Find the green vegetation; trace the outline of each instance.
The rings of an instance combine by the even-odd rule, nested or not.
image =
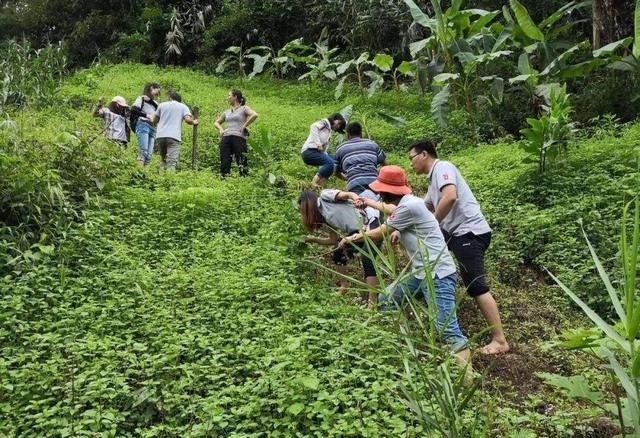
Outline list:
[[[443,428],[477,436],[514,436],[514,428],[529,436],[612,436],[616,414],[610,420],[594,421],[602,413],[544,384],[550,374],[579,375],[606,400],[612,400],[610,383],[592,362],[549,345],[563,330],[576,328],[577,311],[537,275],[545,266],[601,312],[612,311],[582,242],[580,218],[607,271],[618,272],[614,248],[624,193],[639,192],[638,155],[639,125],[622,128],[605,119],[589,138],[572,142],[566,159],[549,161],[544,175],[538,175],[525,150],[513,142],[477,146],[478,133],[462,116],[443,131],[424,112],[427,97],[380,93],[370,100],[349,87],[341,102],[335,102],[332,89],[256,80],[242,87],[260,117],[252,136],[262,149],[253,153],[251,178],[222,181],[217,178],[217,148],[212,120],[224,107],[224,95],[234,83],[181,69],[121,65],[99,66],[72,75],[59,92],[59,111],[26,109],[12,114],[2,131],[1,167],[3,271],[0,300],[2,361],[0,366],[2,433],[13,436],[34,434],[51,436],[99,433],[110,436],[257,436],[266,431],[273,436],[424,436],[424,430]],[[371,135],[390,153],[390,161],[407,167],[406,145],[426,134],[444,140],[442,155],[461,165],[496,233],[490,253],[492,282],[515,352],[492,362],[475,356],[475,370],[484,374],[482,384],[467,405],[453,369],[438,366],[437,346],[422,345],[431,331],[356,309],[330,293],[331,279],[311,261],[323,262],[320,252],[301,246],[299,218],[293,203],[311,173],[296,157],[310,122],[351,102],[357,118],[365,118]],[[140,171],[134,166],[135,150],[121,151],[96,136],[99,125],[89,116],[95,99],[119,93],[132,98],[148,78],[181,91],[187,102],[202,109],[199,171],[165,175]],[[460,311],[463,328],[472,335],[484,329],[473,303],[463,298]],[[399,115],[408,122],[402,130],[386,122],[380,111]],[[437,388],[457,394],[453,399],[433,400],[429,394]],[[424,194],[426,181],[409,172],[416,192]],[[416,354],[415,343],[433,354],[428,362]],[[182,170],[190,168],[190,148],[183,147]]]
[[[637,275],[640,246],[640,87],[640,0],[559,1],[307,0],[249,2],[245,0],[91,2],[80,8],[70,2],[38,1],[0,3],[0,294],[0,436],[205,437],[597,437],[634,436],[640,434],[640,312]],[[416,305],[404,314],[379,313],[353,305],[361,273],[354,262],[340,275],[330,267],[326,250],[305,245],[296,202],[301,190],[309,187],[313,170],[298,157],[311,123],[340,110],[350,114],[387,153],[387,162],[407,168],[414,193],[424,195],[428,181],[411,171],[406,147],[423,138],[437,140],[440,158],[453,161],[463,172],[493,229],[487,277],[499,305],[511,351],[494,357],[472,354],[473,370],[459,368],[437,332],[433,308]],[[124,150],[104,139],[92,112],[98,99],[121,95],[132,103],[147,82],[159,82],[164,93],[176,89],[200,114],[196,155],[192,157],[192,129],[185,125],[178,173],[163,173],[136,165],[136,140]],[[229,106],[225,98],[230,88],[240,88],[259,117],[249,136],[250,176],[219,178],[219,138],[212,121]],[[458,317],[475,350],[490,335],[475,303],[460,290]],[[404,275],[405,258],[384,246],[378,262],[381,288]],[[352,278],[351,296],[338,297],[332,287],[345,275]],[[330,187],[344,187],[344,182],[332,177]],[[332,150],[343,139],[335,135]]]

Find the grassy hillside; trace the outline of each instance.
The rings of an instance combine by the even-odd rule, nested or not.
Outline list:
[[[470,425],[477,412],[484,436],[612,436],[617,430],[593,406],[573,402],[543,383],[537,372],[584,375],[595,388],[608,388],[595,364],[548,343],[583,320],[558,290],[547,285],[540,268],[548,267],[603,309],[606,297],[595,278],[577,220],[582,217],[589,236],[613,271],[620,209],[625,192],[640,192],[637,159],[640,125],[598,133],[593,139],[578,141],[565,162],[553,164],[542,178],[515,142],[477,146],[477,129],[456,116],[448,130],[438,130],[426,113],[428,97],[384,93],[369,101],[353,93],[336,103],[330,90],[287,83],[249,82],[231,83],[187,70],[121,65],[81,71],[69,79],[60,94],[60,106],[11,114],[16,128],[0,130],[0,188],[12,218],[3,221],[1,249],[7,262],[0,285],[0,424],[0,432],[8,436],[335,436],[425,436],[416,418],[404,404],[401,386],[407,384],[396,325],[388,319],[359,309],[332,294],[333,279],[309,262],[322,260],[323,250],[301,245],[302,230],[293,203],[315,171],[303,165],[297,154],[312,122],[352,103],[374,138],[390,153],[389,161],[409,168],[404,147],[415,139],[431,135],[443,141],[442,155],[461,167],[495,230],[491,251],[490,278],[514,351],[497,359],[474,358],[477,370],[486,374],[482,388],[459,422]],[[96,136],[101,124],[90,115],[97,97],[121,94],[131,101],[149,80],[180,91],[187,104],[201,107],[199,172],[189,172],[191,132],[186,128],[180,173],[165,176],[135,168],[135,145],[123,153]],[[271,129],[273,162],[265,169],[254,160],[251,178],[220,180],[213,120],[225,107],[225,96],[232,85],[242,89],[260,116],[252,135]],[[483,342],[482,323],[474,304],[463,297],[460,312],[463,327],[477,346]],[[401,130],[383,121],[378,111],[405,117],[408,126]],[[415,192],[424,193],[426,180],[409,172]],[[264,176],[268,170],[280,179],[273,187]]]

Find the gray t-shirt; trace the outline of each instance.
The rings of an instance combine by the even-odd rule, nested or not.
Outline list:
[[[174,101],[168,101],[159,104],[155,114],[159,119],[157,127],[157,131],[156,138],[172,138],[178,141],[181,141],[182,123],[186,116],[191,116],[191,112],[187,106],[180,102]]]
[[[479,204],[468,185],[457,168],[451,162],[436,160],[428,176],[429,185],[427,194],[425,198],[425,203],[429,206],[436,208],[442,196],[441,190],[448,185],[455,185],[457,192],[457,200],[448,214],[441,222],[440,225],[444,231],[453,235],[458,236],[466,234],[470,232],[476,235],[479,235],[491,232],[491,228],[482,213]]]
[[[335,231],[342,231],[346,236],[360,231],[364,226],[365,230],[372,223],[374,219],[379,219],[379,211],[371,208],[368,208],[363,211],[356,209],[352,203],[347,201],[339,201],[335,200],[340,190],[328,189],[324,189],[321,193],[318,199],[318,205],[320,212],[328,226]],[[365,191],[360,196],[376,200],[379,198],[372,191]]]
[[[412,275],[420,279],[425,278],[425,259],[429,264],[433,277],[443,278],[456,272],[456,267],[447,247],[438,223],[433,214],[427,209],[423,200],[413,195],[404,195],[397,207],[387,220],[386,225],[400,232],[400,241],[412,263]]]
[[[226,123],[226,128],[224,131],[223,136],[236,136],[245,137],[245,132],[243,131],[243,127],[249,115],[248,111],[246,106],[242,105],[235,109],[231,109],[226,111],[221,115],[221,119]]]

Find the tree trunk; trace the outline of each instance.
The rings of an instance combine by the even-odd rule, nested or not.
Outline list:
[[[597,49],[604,45],[624,38],[633,34],[633,14],[635,4],[635,0],[593,0],[593,48]]]

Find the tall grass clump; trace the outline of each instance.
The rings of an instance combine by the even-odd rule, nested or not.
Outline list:
[[[614,321],[608,322],[594,311],[581,299],[550,272],[552,277],[565,292],[584,312],[594,324],[593,328],[606,336],[597,339],[581,334],[567,337],[567,345],[571,348],[586,350],[603,361],[616,388],[622,387],[622,391],[615,391],[615,399],[613,404],[604,404],[600,401],[605,398],[603,394],[589,390],[575,391],[574,385],[579,384],[574,380],[560,380],[554,376],[546,378],[552,384],[570,389],[574,397],[586,399],[617,417],[624,437],[630,431],[632,436],[640,436],[640,342],[638,338],[640,334],[640,297],[638,287],[638,260],[640,253],[640,198],[636,198],[624,206],[622,216],[622,231],[619,250],[620,262],[622,266],[622,280],[618,289],[614,287],[597,254],[583,230],[595,266],[601,278],[615,313]]]
[[[11,107],[23,108],[29,102],[44,106],[52,104],[55,96],[61,85],[62,80],[67,72],[67,59],[62,43],[50,44],[40,49],[35,49],[28,41],[20,42],[10,40],[0,47],[0,113],[4,112]]]

